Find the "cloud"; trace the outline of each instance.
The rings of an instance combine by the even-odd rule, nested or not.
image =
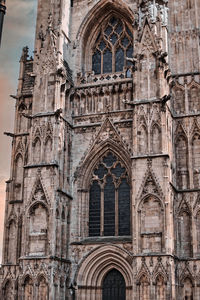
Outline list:
[[[0,51],[0,257],[1,259],[2,244],[3,222],[5,198],[5,180],[9,179],[11,154],[11,145],[12,139],[3,135],[4,130],[13,132],[14,128],[14,115],[15,101],[8,96],[11,94],[16,94],[17,83],[19,72],[19,61],[22,49],[25,45],[29,46],[31,51],[33,50],[35,29],[36,17],[37,0],[11,0],[6,2],[7,10],[5,17],[3,32],[2,43]]]
[[[34,35],[36,19],[36,8],[37,0],[12,0],[7,3],[7,11],[4,20],[4,24],[2,40],[2,47],[0,53],[0,57],[1,67],[0,72],[6,73],[11,75],[13,81],[17,78],[18,64],[23,46],[28,45],[32,54],[34,42]]]

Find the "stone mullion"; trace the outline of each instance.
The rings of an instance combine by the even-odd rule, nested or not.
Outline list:
[[[142,223],[141,225],[142,219],[141,221],[142,215],[142,214],[141,210],[138,210],[137,212],[137,216],[136,220],[137,228],[136,233],[137,231],[137,239],[136,237],[137,243],[137,253],[141,253],[140,252],[142,253],[142,240],[141,231],[141,227]]]
[[[136,182],[135,175],[134,171],[132,171],[132,175],[131,173],[132,179],[130,193],[131,211],[131,224],[132,228],[131,229],[132,239],[132,243],[133,251],[134,253],[138,252],[138,240],[139,236],[138,231],[138,214],[136,210],[136,207],[135,202],[136,204],[135,194],[136,193],[132,192],[136,190],[135,183]],[[132,170],[135,170],[135,160],[132,160]]]
[[[26,244],[25,248],[23,252],[23,255],[27,256],[29,254],[30,246],[30,239],[31,241],[29,233],[30,229],[30,215],[26,216],[25,214],[25,217],[27,221],[24,232],[25,244]]]
[[[197,252],[197,239],[195,238],[196,236],[196,228],[195,224],[194,211],[192,211],[191,218],[191,231],[190,233],[192,241],[191,240],[192,250],[192,256],[194,256]]]
[[[112,73],[116,72],[115,67],[115,56],[116,50],[114,46],[113,45],[111,49],[112,53]]]
[[[188,180],[189,188],[193,188],[193,172],[192,168],[193,170],[192,165],[192,146],[190,147],[191,144],[190,143],[189,138],[187,138],[187,144],[188,154],[186,173],[187,171],[189,176]]]
[[[148,119],[147,130],[147,139],[148,143],[147,148],[147,153],[145,154],[149,154],[151,149],[150,150],[151,146],[151,125],[152,125],[150,121]]]
[[[166,125],[166,112],[161,111],[161,144],[162,142],[161,147],[161,153],[163,153],[167,152],[168,146],[167,148],[168,144],[167,146],[166,136],[168,136],[168,134],[167,129],[165,123]]]
[[[100,51],[101,55],[101,74],[103,74],[103,53],[104,52]]]
[[[105,187],[101,188],[101,205],[100,220],[100,236],[103,236],[104,234],[104,188]]]
[[[118,236],[119,234],[119,205],[118,192],[118,188],[115,188],[115,236]]]

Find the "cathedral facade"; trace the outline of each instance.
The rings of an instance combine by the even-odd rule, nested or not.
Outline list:
[[[0,298],[9,300],[200,300],[200,47],[199,43],[200,0],[147,0],[38,0],[38,8],[35,41],[34,58],[29,57],[27,46],[22,51],[16,100],[15,124],[13,133],[6,133],[12,140],[12,157],[10,178],[7,182],[3,256],[2,266],[0,270]]]

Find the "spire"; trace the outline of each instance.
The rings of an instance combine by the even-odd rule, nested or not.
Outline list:
[[[5,0],[0,0],[0,46],[1,44],[1,40],[2,34],[3,24],[4,16],[6,11]]]

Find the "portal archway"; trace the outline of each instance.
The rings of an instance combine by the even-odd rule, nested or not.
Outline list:
[[[77,284],[77,299],[82,300],[109,300],[133,300],[133,292],[132,287],[133,283],[132,270],[132,266],[131,266],[133,257],[129,252],[117,246],[107,244],[103,246],[98,247],[90,252],[90,254],[86,255],[80,263],[76,274],[74,280]],[[112,297],[107,295],[112,292],[110,291],[111,285],[115,280],[119,284],[120,282],[120,288],[116,288]],[[115,296],[118,292],[126,298],[118,298]],[[111,280],[111,283],[107,283]]]

